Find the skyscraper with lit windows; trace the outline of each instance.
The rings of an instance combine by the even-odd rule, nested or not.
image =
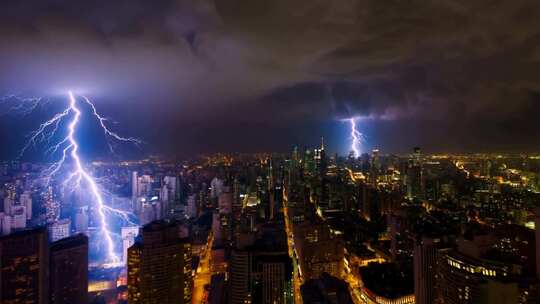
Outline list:
[[[178,238],[178,228],[175,223],[167,221],[156,221],[143,226],[141,238],[133,246],[128,249],[128,293],[129,303],[164,304],[191,303],[192,280],[191,275],[191,245],[186,239]]]

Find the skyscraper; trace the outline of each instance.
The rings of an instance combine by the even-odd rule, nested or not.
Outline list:
[[[121,232],[122,244],[123,252],[122,259],[123,257],[123,262],[126,263],[128,258],[128,249],[135,243],[135,239],[139,234],[139,227],[137,226],[126,226],[128,227],[123,227],[121,228]]]
[[[437,257],[437,251],[439,240],[427,237],[424,237],[415,241],[414,248],[414,275],[415,297],[416,304],[429,304],[434,302],[435,298],[435,280]]]
[[[411,155],[407,169],[406,175],[407,197],[411,199],[413,198],[422,199],[424,198],[424,181],[422,164],[420,148],[416,147]]]
[[[229,284],[230,289],[229,302],[233,304],[250,303],[279,304],[292,303],[292,274],[293,270],[292,261],[287,252],[287,240],[285,231],[271,224],[266,224],[265,226],[259,227],[261,231],[257,238],[251,233],[244,233],[245,240],[241,241],[237,240],[236,246],[231,253],[231,262],[229,270],[230,276]]]
[[[69,219],[63,219],[58,221],[57,221],[49,225],[48,224],[49,236],[50,240],[53,242],[69,237],[71,229],[71,220]]]
[[[142,237],[133,246],[128,249],[128,295],[130,304],[143,303],[148,304],[191,303],[191,245],[187,240],[178,238],[178,226],[170,221],[154,221],[144,226],[142,230]]]
[[[131,174],[131,178],[132,194],[132,199],[137,199],[135,198],[139,195],[138,186],[138,173],[137,171],[133,171]]]
[[[49,281],[49,263],[48,240],[47,230],[41,227],[36,229],[20,231],[0,238],[0,303],[5,304],[34,303],[45,304],[49,303],[48,285]]]
[[[50,258],[50,296],[51,304],[70,304],[72,303],[83,304],[87,303],[88,285],[88,238],[83,234],[79,234],[65,238],[55,242],[51,245]]]

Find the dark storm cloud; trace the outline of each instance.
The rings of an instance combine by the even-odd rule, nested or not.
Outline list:
[[[300,121],[318,121],[357,117],[408,125],[412,119],[426,125],[436,124],[437,128],[422,127],[417,131],[429,138],[444,135],[470,141],[474,130],[504,135],[488,138],[504,144],[507,139],[523,144],[539,133],[533,126],[538,100],[534,95],[540,88],[540,5],[534,0],[408,0],[295,0],[158,0],[76,1],[38,0],[32,1],[1,1],[0,6],[0,33],[2,40],[0,51],[0,92],[56,93],[69,87],[99,96],[104,99],[139,105],[139,118],[150,109],[160,112],[164,128],[201,120],[219,129],[238,121],[248,124],[284,127],[296,125]],[[519,122],[522,132],[510,133],[509,128]],[[387,134],[389,141],[400,140]]]

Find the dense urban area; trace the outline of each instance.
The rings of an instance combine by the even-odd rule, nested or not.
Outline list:
[[[3,162],[0,167],[2,210],[0,214],[1,303],[232,303],[379,303],[383,304],[442,303],[536,303],[539,293],[537,288],[540,275],[540,254],[537,250],[535,224],[539,225],[540,155],[468,154],[429,155],[416,148],[406,155],[395,155],[376,150],[357,156],[352,152],[346,157],[328,154],[323,144],[315,148],[294,148],[289,154],[216,154],[183,161],[171,161],[153,157],[138,161],[87,163],[87,169],[99,183],[106,207],[100,211],[84,186],[77,190],[66,190],[63,179],[49,178],[44,174],[51,164]],[[97,212],[105,212],[112,243],[104,236]]]

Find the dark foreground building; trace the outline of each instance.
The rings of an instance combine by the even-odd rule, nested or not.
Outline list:
[[[0,303],[5,304],[34,303],[47,304],[49,295],[48,291],[49,275],[49,255],[48,234],[46,228],[40,228],[36,229],[20,231],[4,237],[0,238]]]
[[[84,304],[88,302],[88,237],[83,234],[78,234],[52,243],[50,253],[50,294],[51,304],[68,304],[73,303]]]
[[[178,228],[176,224],[166,221],[155,221],[144,226],[142,230],[142,238],[136,241],[134,245],[128,249],[128,295],[130,304],[144,303],[149,304],[166,304],[191,303],[191,245],[186,239],[178,238]]]

